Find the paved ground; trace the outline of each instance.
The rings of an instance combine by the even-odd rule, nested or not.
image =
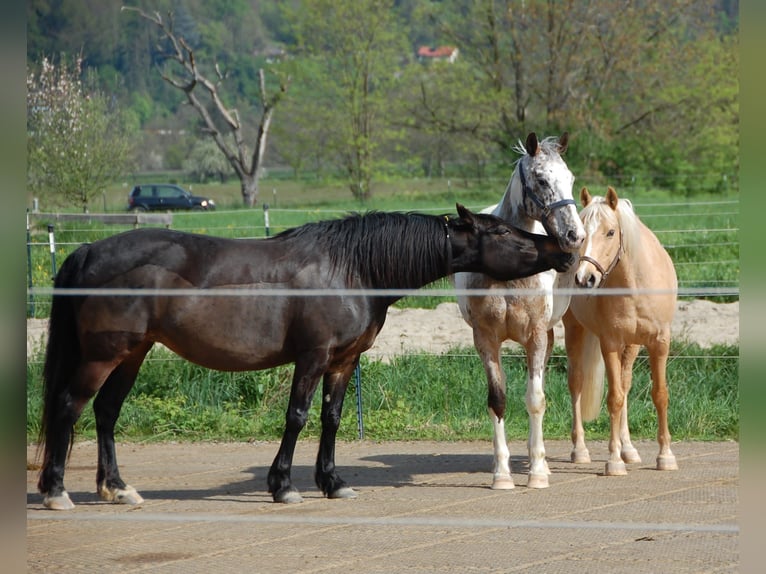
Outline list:
[[[36,470],[27,472],[27,551],[29,572],[151,572],[207,573],[241,572],[305,574],[319,572],[371,573],[522,572],[687,573],[739,571],[739,445],[735,443],[674,443],[680,469],[677,473],[652,470],[657,448],[654,442],[637,443],[645,463],[631,466],[627,477],[602,477],[607,450],[605,443],[591,443],[592,464],[574,465],[568,462],[569,444],[563,441],[546,442],[552,476],[549,490],[526,489],[526,446],[520,441],[511,444],[515,491],[490,491],[491,444],[482,442],[339,442],[336,459],[342,476],[359,492],[356,500],[326,500],[315,490],[311,476],[317,442],[303,439],[296,453],[293,477],[306,501],[299,505],[274,505],[266,492],[265,475],[278,447],[276,443],[118,445],[122,474],[147,500],[138,508],[97,502],[95,494],[95,444],[87,442],[76,444],[65,479],[76,508],[70,512],[46,511],[35,488]],[[34,461],[34,449],[28,450],[28,461]]]

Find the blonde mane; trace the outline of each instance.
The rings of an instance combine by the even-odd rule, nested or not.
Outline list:
[[[616,212],[610,208],[604,196],[592,196],[590,203],[582,210],[581,215],[583,221],[587,226],[591,221],[606,219],[613,222],[616,214],[616,224],[621,229],[623,246],[625,253],[630,254],[639,248],[641,240],[640,227],[641,229],[641,222],[633,209],[632,202],[628,199],[619,198]]]

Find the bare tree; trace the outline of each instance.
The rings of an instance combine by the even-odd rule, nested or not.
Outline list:
[[[199,69],[192,49],[185,39],[174,31],[172,13],[168,13],[167,22],[156,12],[149,14],[138,8],[123,6],[122,10],[135,12],[158,27],[163,38],[168,41],[169,49],[163,51],[164,59],[176,62],[183,71],[181,76],[172,75],[166,70],[160,69],[161,77],[170,85],[184,92],[188,101],[198,113],[204,123],[205,131],[212,136],[217,146],[224,155],[240,180],[242,198],[246,206],[252,207],[257,201],[259,180],[269,130],[275,107],[287,90],[289,78],[280,79],[280,89],[271,97],[267,96],[264,70],[259,68],[260,90],[262,112],[258,126],[255,143],[251,152],[246,143],[238,111],[225,105],[218,91],[224,76],[215,64],[216,81],[211,81]],[[206,103],[214,107],[230,130],[233,138],[226,138],[217,125]]]

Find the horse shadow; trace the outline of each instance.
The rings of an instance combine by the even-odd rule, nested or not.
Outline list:
[[[492,470],[492,456],[484,454],[379,454],[359,458],[360,462],[368,464],[340,464],[337,469],[341,477],[353,488],[451,487],[488,489]],[[272,496],[267,492],[266,479],[270,466],[258,465],[245,468],[241,471],[242,479],[203,488],[186,487],[170,488],[154,488],[149,484],[134,484],[146,501],[172,500],[185,501],[203,500],[220,501],[250,501],[258,503],[272,503]],[[319,494],[313,478],[315,469],[313,465],[293,465],[291,475],[293,483],[304,496]],[[77,505],[85,507],[105,504],[97,496],[94,490],[69,490],[70,499]],[[528,472],[528,456],[512,456],[510,461],[512,474],[523,475]],[[27,492],[27,504],[35,506],[41,502],[41,494],[34,492]],[[486,479],[476,480],[466,479],[467,475],[486,475]]]

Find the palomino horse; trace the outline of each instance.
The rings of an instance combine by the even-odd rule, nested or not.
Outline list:
[[[607,403],[610,419],[609,457],[605,470],[605,475],[623,475],[627,473],[625,463],[638,463],[642,460],[631,443],[628,426],[627,396],[632,384],[632,367],[642,344],[648,349],[652,382],[652,399],[657,412],[659,453],[656,463],[659,470],[677,470],[676,458],[671,451],[667,415],[668,401],[666,370],[671,334],[671,325],[676,306],[677,279],[672,260],[653,233],[637,217],[629,200],[620,199],[610,186],[605,197],[591,197],[587,189],[581,190],[582,218],[587,234],[575,275],[576,286],[589,294],[572,296],[569,309],[564,318],[566,347],[568,359],[568,380],[573,412],[571,458],[573,462],[590,462],[590,455],[584,441],[583,421],[597,417],[600,407],[605,367],[608,382]],[[618,289],[620,293],[608,294],[609,288]]]
[[[473,330],[474,344],[483,362],[488,384],[488,406],[494,434],[494,469],[492,489],[514,489],[509,463],[510,456],[504,429],[506,402],[506,381],[500,358],[501,343],[510,338],[525,347],[528,368],[526,403],[530,424],[528,444],[529,462],[528,487],[547,488],[549,471],[545,456],[542,423],[545,409],[544,371],[553,343],[553,325],[560,320],[568,305],[568,296],[554,295],[554,289],[573,287],[573,274],[552,270],[517,280],[502,282],[482,274],[460,273],[455,275],[455,288],[498,289],[542,292],[538,296],[527,293],[474,296],[458,295],[458,303],[463,317]],[[521,155],[500,204],[483,211],[490,211],[515,227],[532,232],[545,232],[557,240],[564,251],[577,252],[586,236],[572,196],[573,176],[561,157],[567,146],[567,133],[559,139],[548,138],[540,142],[532,132],[523,147],[520,141],[517,150]]]
[[[74,506],[64,487],[64,472],[74,426],[87,402],[93,397],[98,441],[97,490],[102,499],[132,504],[143,502],[141,496],[121,479],[115,454],[114,427],[123,403],[151,346],[157,341],[187,360],[209,368],[228,371],[258,370],[293,362],[295,367],[282,441],[266,482],[275,502],[299,502],[302,498],[291,482],[292,459],[298,435],[305,425],[313,393],[322,379],[322,430],[315,471],[316,484],[329,499],[355,497],[354,491],[337,475],[334,459],[335,439],[347,385],[363,351],[370,348],[383,325],[388,307],[403,295],[394,293],[364,293],[373,289],[415,289],[456,271],[486,273],[503,280],[534,274],[550,268],[569,269],[575,257],[562,251],[555,239],[516,230],[498,217],[472,213],[458,204],[458,218],[414,214],[376,213],[304,225],[269,239],[235,240],[156,229],[132,230],[79,248],[66,259],[56,277],[44,371],[44,404],[41,437],[45,452],[38,485],[48,509],[69,509]]]

